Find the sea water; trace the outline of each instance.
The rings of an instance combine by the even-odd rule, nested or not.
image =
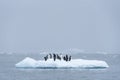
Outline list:
[[[102,60],[107,62],[109,66],[109,68],[103,69],[20,69],[15,67],[15,64],[20,61],[24,59],[26,57],[30,57],[36,59],[36,60],[43,59],[43,56],[45,56],[45,54],[19,54],[15,53],[17,54],[0,54],[0,80],[120,80],[120,54],[83,54],[85,53],[77,54],[72,54],[72,58],[79,58],[91,60],[95,59],[96,60]]]

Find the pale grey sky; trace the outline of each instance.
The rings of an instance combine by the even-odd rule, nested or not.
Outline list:
[[[65,50],[71,48],[77,48],[92,52],[100,51],[111,52],[115,52],[119,53],[120,51],[120,0],[0,0],[0,52],[40,52],[40,50],[44,50],[55,49]]]

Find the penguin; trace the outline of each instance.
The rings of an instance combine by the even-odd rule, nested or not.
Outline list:
[[[53,58],[55,62],[56,59],[56,54],[53,54]]]
[[[68,55],[66,55],[66,61],[68,61]]]
[[[71,61],[71,56],[69,56],[69,61]]]
[[[48,57],[48,55],[44,57],[45,61],[47,61]]]
[[[52,54],[50,52],[49,57],[50,55],[50,59],[52,59]]]
[[[61,58],[57,53],[57,59],[61,60]]]
[[[44,57],[44,60],[47,61],[47,57]]]
[[[66,57],[64,55],[63,60],[66,61]]]

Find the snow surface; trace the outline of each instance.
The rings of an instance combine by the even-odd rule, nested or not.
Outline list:
[[[29,57],[26,57],[25,59],[14,65],[18,68],[105,68],[109,67],[107,63],[105,61],[95,60],[91,60],[77,59],[72,59],[72,60],[67,62],[62,60],[61,61],[59,60],[53,61],[53,59],[48,59],[47,61],[41,60],[35,60]]]

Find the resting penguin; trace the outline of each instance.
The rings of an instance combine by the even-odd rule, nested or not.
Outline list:
[[[61,60],[61,58],[57,53],[57,59]]]
[[[47,61],[48,57],[48,55],[44,57],[45,61]]]
[[[47,59],[45,56],[44,58],[45,62]]]

